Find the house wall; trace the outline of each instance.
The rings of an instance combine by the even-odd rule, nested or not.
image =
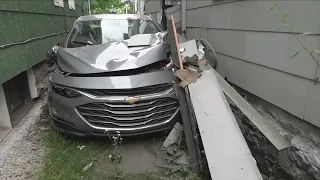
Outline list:
[[[300,40],[310,49],[320,49],[320,25],[318,19],[320,12],[317,7],[320,7],[320,1],[256,1],[208,0],[187,0],[187,39],[198,39],[202,38],[208,40],[212,45],[216,51],[218,60],[217,71],[229,81],[247,91],[285,110],[290,113],[315,125],[320,127],[320,113],[319,109],[320,105],[320,85],[313,82],[319,68],[307,52],[301,52],[291,60],[291,57],[302,48],[298,42],[283,26],[280,21],[280,17],[270,10],[274,3],[278,2],[277,6],[281,14],[287,14],[286,23],[298,33],[312,32],[316,35],[304,36],[299,36]],[[146,13],[150,10],[146,6]],[[158,9],[154,7],[151,9]]]
[[[59,0],[7,0],[0,2],[0,116],[2,117],[0,120],[0,140],[12,126],[12,120],[9,114],[5,94],[3,88],[3,83],[23,72],[27,70],[28,80],[28,84],[31,98],[35,98],[39,96],[39,89],[36,85],[41,83],[36,83],[37,79],[48,79],[47,74],[35,71],[38,76],[36,78],[32,67],[39,66],[40,62],[44,60],[46,56],[46,51],[50,50],[56,43],[65,41],[67,32],[72,28],[75,19],[82,15],[88,14],[88,5],[86,0],[75,0],[75,9],[69,9],[69,4],[68,0],[60,0],[63,3],[64,7],[59,7],[54,5],[54,2]],[[43,70],[44,72],[48,70]]]
[[[70,30],[76,18],[82,15],[88,14],[87,1],[85,0],[76,0],[76,5],[75,10],[69,9],[68,1],[64,0],[64,7],[59,7],[54,5],[54,0],[10,0],[6,1],[1,1],[0,6],[0,68],[0,84],[8,80],[43,60],[46,56],[45,52],[57,43],[65,40],[66,36],[61,34]]]

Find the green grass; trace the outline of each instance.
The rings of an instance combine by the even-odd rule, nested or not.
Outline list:
[[[112,170],[108,169],[108,164],[100,170],[96,170],[97,160],[104,154],[109,154],[107,152],[112,150],[112,146],[108,139],[103,141],[99,141],[94,139],[78,139],[66,138],[59,133],[53,130],[52,130],[45,136],[44,143],[46,155],[45,156],[44,164],[37,177],[40,180],[160,180],[160,177],[167,176],[163,174],[157,173],[127,174],[121,171]],[[197,178],[191,174],[191,177],[188,170],[180,170],[179,168],[167,175],[169,177],[175,177],[172,179],[196,180]],[[92,163],[92,166],[87,171],[83,171],[83,168],[89,164]],[[78,147],[80,146],[85,146],[81,151]]]
[[[118,172],[100,172],[94,171],[95,165],[100,155],[111,147],[109,140],[103,142],[91,139],[88,140],[67,138],[63,136],[59,133],[53,130],[51,130],[45,137],[44,142],[45,150],[46,154],[43,166],[38,175],[38,180],[158,180],[159,178],[150,173],[140,174],[125,174],[120,171]],[[93,163],[91,167],[85,172],[83,170],[84,167],[91,163]],[[78,146],[85,146],[81,151]]]
[[[100,154],[111,146],[107,143],[98,142],[93,140],[89,141],[76,139],[67,139],[57,132],[52,130],[45,138],[45,146],[46,150],[45,163],[42,169],[39,173],[39,180],[72,180],[91,179],[95,162]],[[92,162],[93,164],[87,171],[83,171],[84,167]],[[81,151],[78,146],[85,146]]]

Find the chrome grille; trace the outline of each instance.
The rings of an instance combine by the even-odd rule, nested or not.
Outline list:
[[[135,104],[105,103],[91,103],[83,105],[77,107],[78,112],[82,115],[83,118],[91,124],[100,127],[110,128],[119,127],[139,127],[147,125],[150,125],[166,121],[174,115],[178,111],[179,107],[177,100],[170,98],[162,98],[164,99],[159,99],[147,101],[139,102]]]
[[[151,94],[163,92],[173,87],[173,84],[157,84],[159,85],[148,86],[139,88],[127,89],[77,89],[80,91],[91,95],[98,96],[126,96],[128,95],[133,96],[138,95]]]

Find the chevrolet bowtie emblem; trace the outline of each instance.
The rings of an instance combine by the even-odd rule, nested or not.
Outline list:
[[[137,102],[139,100],[137,98],[133,97],[129,97],[124,100],[127,101],[129,104],[133,104]]]

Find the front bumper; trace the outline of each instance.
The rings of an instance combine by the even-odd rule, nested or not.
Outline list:
[[[132,118],[132,121],[135,120],[140,122],[136,124],[130,124],[130,116],[124,112],[124,118],[105,116],[103,120],[107,118],[112,118],[112,124],[99,125],[84,115],[86,114],[79,107],[88,105],[102,104],[119,106],[118,104],[128,107],[133,106],[128,100],[131,96],[96,96],[77,89],[80,87],[75,87],[71,89],[74,89],[83,95],[81,97],[73,98],[67,98],[53,92],[51,88],[49,90],[49,111],[51,118],[53,127],[59,131],[78,136],[105,136],[117,134],[119,132],[123,136],[139,135],[171,129],[180,115],[178,106],[172,110],[170,116],[163,120],[155,122],[154,120],[144,121],[144,119]],[[150,94],[138,95],[132,96],[137,100],[143,104],[145,102],[154,102],[165,99],[165,100],[176,101],[177,97],[173,86],[165,91]],[[173,77],[167,75],[162,78],[158,78],[153,81],[145,80],[150,78],[149,74],[144,74],[137,78],[138,81],[143,82],[149,81],[149,85],[155,85],[159,83],[172,83]],[[92,88],[89,82],[87,87],[85,81],[81,81],[81,77],[64,77],[67,78],[74,83],[81,82],[81,88]],[[112,77],[98,77],[99,81],[102,81],[97,83],[101,84],[112,81]],[[158,107],[159,109],[149,114],[143,114],[147,117],[152,116],[157,113],[159,113],[162,107]],[[110,87],[103,86],[103,88],[117,90],[117,88],[122,89],[124,85],[122,83],[120,88],[116,86]],[[138,83],[130,77],[131,79],[131,86]],[[98,80],[94,77],[90,77],[94,81]],[[103,113],[105,113],[109,109],[103,109]],[[150,107],[150,111],[157,107]],[[166,70],[161,73],[168,73]],[[90,111],[89,115],[94,116]],[[134,86],[130,88],[138,88]],[[126,108],[131,112],[130,108]],[[124,121],[128,124],[123,124]],[[67,84],[61,84],[65,86]],[[99,120],[101,121],[101,116]]]

